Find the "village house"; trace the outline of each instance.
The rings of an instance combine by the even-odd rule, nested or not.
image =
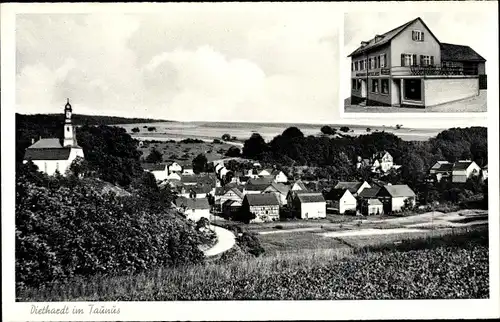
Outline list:
[[[182,171],[182,175],[194,175],[194,170],[192,165],[184,165]]]
[[[267,178],[260,178],[258,179],[251,179],[245,184],[243,193],[246,194],[257,194],[261,193],[272,184],[272,180],[271,180]]]
[[[23,163],[26,163],[30,160],[37,166],[39,171],[46,173],[48,175],[55,175],[57,172],[65,176],[74,160],[79,157],[83,159],[84,157],[83,149],[77,143],[75,130],[72,124],[72,106],[69,104],[69,98],[64,108],[64,116],[65,118],[63,127],[64,133],[62,138],[41,138],[37,141],[32,140],[32,145],[28,147],[25,153]]]
[[[246,194],[243,200],[241,211],[244,213],[252,213],[256,217],[249,222],[256,222],[254,223],[273,221],[279,220],[279,202],[275,195],[271,193],[264,193],[260,194]]]
[[[180,183],[181,179],[181,175],[177,172],[169,172],[169,173],[166,178],[166,180],[173,181],[179,181]]]
[[[227,187],[229,188],[225,188],[222,194],[218,196],[217,200],[216,198],[216,203],[220,205],[224,204],[227,200],[232,200],[237,201],[241,203],[243,201],[244,195],[237,187]]]
[[[333,211],[335,211],[339,214],[343,214],[347,211],[357,212],[357,200],[349,190],[345,188],[333,188],[327,193],[325,197]]]
[[[177,162],[172,162],[168,167],[168,172],[169,174],[174,173],[181,174],[182,172],[182,166]]]
[[[387,185],[382,187],[379,191],[377,195],[378,199],[382,202],[383,206],[384,213],[388,213],[397,212],[401,211],[406,204],[409,207],[415,207],[416,203],[416,196],[413,190],[407,185]]]
[[[195,199],[193,198],[206,198],[210,195],[214,194],[215,187],[213,187],[210,185],[205,184],[201,183],[203,184],[198,184],[194,186],[183,186],[180,190],[179,194],[178,195],[183,197]]]
[[[367,188],[371,188],[371,186],[365,181],[361,182],[338,182],[334,187],[334,189],[346,189],[350,191],[352,195],[356,197],[358,195],[365,189]]]
[[[280,170],[278,170],[274,168],[275,169],[264,169],[257,173],[259,177],[270,178],[276,182],[279,183],[287,183],[288,181],[288,177]]]
[[[241,210],[242,204],[242,199],[241,201],[228,199],[223,203],[222,204],[222,211],[224,215],[227,218],[235,218]]]
[[[469,160],[461,160],[454,163],[452,170],[452,182],[457,183],[463,183],[473,176],[477,176],[480,175],[481,168],[473,161]]]
[[[443,179],[447,179],[451,178],[452,174],[453,164],[447,161],[438,161],[430,168],[429,173],[431,177],[431,181],[435,181],[439,182]]]
[[[361,41],[361,45],[348,56],[351,60],[351,103],[363,105],[382,105],[398,107],[428,107],[477,96],[481,87],[485,88],[486,83],[485,66],[485,59],[468,46],[441,43],[424,22],[421,18],[417,18],[383,34],[378,34],[372,39],[368,41]]]
[[[257,170],[255,169],[248,169],[246,175],[248,178],[253,179],[259,178],[259,174]]]
[[[326,218],[326,201],[321,193],[313,192],[300,192],[302,193],[295,194],[290,208],[295,217],[303,219]]]
[[[279,200],[280,206],[285,206],[287,203],[287,196],[290,189],[288,186],[282,183],[272,182],[268,187],[263,190],[263,193],[274,193],[278,200]]]
[[[199,221],[201,218],[205,218],[210,221],[210,206],[207,198],[197,198],[195,199],[182,197],[178,197],[175,201],[175,204],[178,210],[184,214],[186,218],[195,222]]]
[[[380,215],[384,213],[383,210],[383,205],[381,201],[375,198],[371,198],[369,199],[363,200],[361,204],[361,213],[368,216],[371,215]]]
[[[162,181],[167,179],[168,175],[168,165],[164,163],[156,163],[158,164],[152,163],[141,163],[142,166],[145,171],[152,173],[157,181]]]
[[[292,184],[291,189],[292,191],[296,191],[300,190],[307,191],[307,189],[305,185],[301,180],[297,180]]]
[[[394,165],[392,155],[386,151],[382,151],[382,152],[375,153],[372,157],[372,172],[378,172],[380,171],[384,173],[392,169]]]

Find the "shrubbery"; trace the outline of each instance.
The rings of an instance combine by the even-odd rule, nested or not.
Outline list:
[[[90,186],[85,185],[76,178],[50,178],[28,169],[20,169],[16,189],[16,282],[18,286],[39,286],[52,281],[61,281],[78,275],[85,276],[100,274],[106,275],[136,273],[159,267],[173,266],[203,261],[203,254],[197,247],[201,238],[193,225],[165,211],[161,211],[146,206],[152,202],[142,197],[118,197],[113,194],[102,194]]]

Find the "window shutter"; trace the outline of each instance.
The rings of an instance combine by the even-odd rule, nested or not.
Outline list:
[[[433,67],[434,65],[434,56],[430,56],[430,63]]]
[[[412,40],[415,40],[415,31],[412,31]]]
[[[424,41],[424,32],[421,32],[421,41]]]
[[[420,65],[423,66],[424,64],[424,55],[420,55]]]
[[[412,56],[412,62],[415,67],[417,64],[417,56],[418,55],[414,54]]]
[[[405,66],[405,55],[403,54],[401,54],[401,66]]]

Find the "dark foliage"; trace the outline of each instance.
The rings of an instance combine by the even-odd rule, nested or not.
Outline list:
[[[198,174],[199,173],[205,172],[207,171],[208,163],[206,156],[203,154],[199,154],[193,159],[192,164],[194,173]]]
[[[145,161],[149,163],[161,163],[163,159],[163,157],[162,153],[155,148],[153,148],[150,153],[146,158]]]
[[[229,157],[237,157],[241,156],[241,151],[238,147],[234,146],[231,146],[227,151],[225,155]]]

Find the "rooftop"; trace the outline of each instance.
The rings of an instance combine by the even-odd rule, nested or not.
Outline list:
[[[151,171],[163,171],[165,170],[167,165],[164,163],[156,163],[158,164],[152,163],[143,163],[141,164],[144,170]]]
[[[346,189],[350,191],[352,193],[356,193],[361,186],[362,186],[364,182],[338,182],[337,185],[336,184],[334,188],[337,189]]]
[[[261,194],[249,194],[245,195],[245,197],[247,201],[250,206],[279,206],[279,202],[274,193],[263,193]]]
[[[27,160],[29,159],[34,160],[68,160],[69,156],[70,156],[71,148],[64,148],[61,147],[57,148],[28,148],[25,153],[24,159]]]
[[[320,193],[300,193],[296,195],[298,196],[297,197],[301,203],[308,203],[325,202],[325,200],[322,194]]]
[[[414,191],[407,185],[386,185],[384,187],[393,198],[396,197],[414,197],[415,195]]]
[[[486,60],[469,46],[452,44],[446,43],[441,43],[441,61],[466,61],[485,62]]]
[[[373,188],[367,188],[363,189],[361,193],[358,195],[362,198],[367,198],[365,199],[371,198],[375,198],[380,190],[380,187],[376,186],[371,187]]]
[[[209,209],[210,207],[209,203],[207,198],[196,198],[194,199],[190,198],[180,197],[176,199],[175,204],[179,207],[184,207],[190,209]]]

